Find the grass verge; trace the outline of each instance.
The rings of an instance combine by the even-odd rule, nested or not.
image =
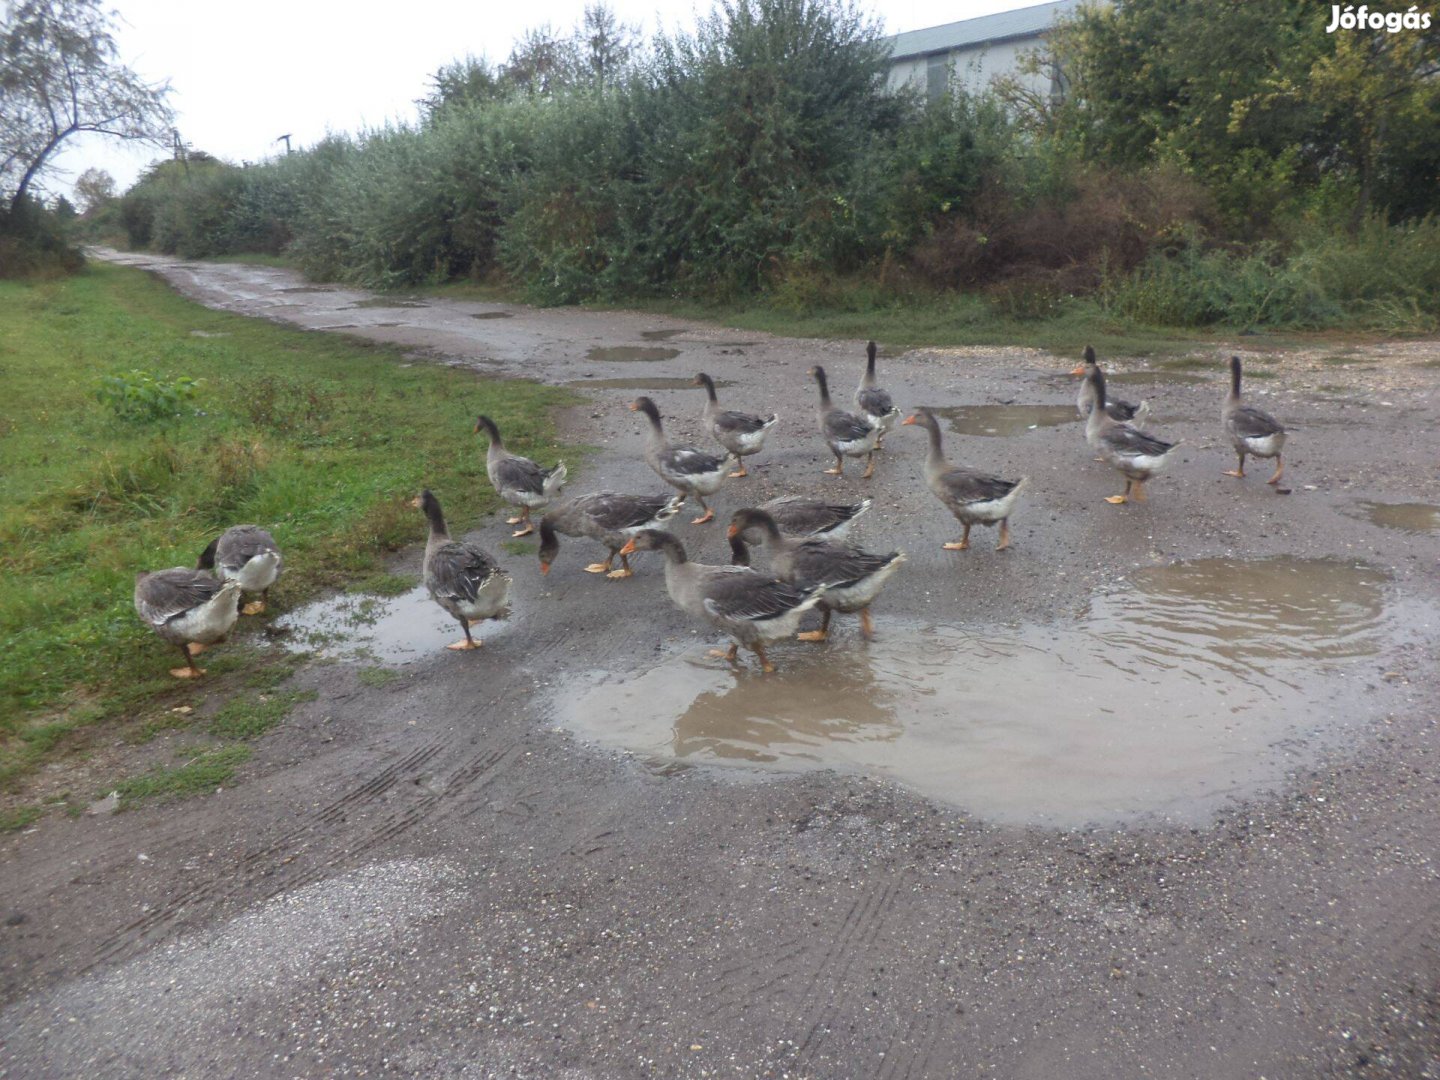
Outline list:
[[[207,680],[179,685],[166,674],[175,653],[136,620],[130,600],[136,571],[193,563],[209,539],[233,523],[254,522],[271,529],[286,555],[286,574],[271,595],[271,615],[241,621],[240,643],[255,635],[266,620],[322,590],[368,580],[389,584],[383,556],[424,536],[424,519],[404,502],[422,485],[436,490],[453,525],[461,528],[499,505],[484,478],[484,446],[472,433],[475,413],[494,415],[514,449],[549,463],[557,457],[549,409],[577,399],[563,391],[524,382],[483,379],[462,370],[406,361],[400,352],[334,335],[299,331],[200,307],[141,271],[99,264],[70,279],[36,283],[0,282],[0,450],[6,463],[0,486],[0,623],[0,794],[41,763],[91,746],[94,733],[139,714],[202,702],[207,696],[244,688],[257,667],[281,661],[281,650],[219,648],[206,654]],[[139,397],[127,405],[105,403],[97,396],[107,375]],[[172,402],[165,393],[188,378],[199,386]]]

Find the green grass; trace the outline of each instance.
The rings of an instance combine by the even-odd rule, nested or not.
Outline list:
[[[286,574],[271,594],[272,615],[299,604],[321,590],[363,581],[399,587],[383,566],[386,553],[424,537],[424,518],[406,503],[422,485],[437,491],[451,523],[462,528],[499,505],[485,481],[483,441],[473,435],[473,417],[483,411],[495,417],[516,450],[548,463],[576,449],[552,446],[551,407],[577,399],[566,391],[402,360],[400,352],[337,335],[309,333],[202,308],[141,271],[100,264],[70,279],[38,283],[0,282],[0,458],[0,639],[0,793],[42,761],[78,748],[109,724],[239,688],[258,668],[284,662],[281,649],[237,649],[273,616],[245,619],[228,644],[204,654],[208,678],[183,685],[166,674],[179,655],[138,622],[130,602],[136,571],[193,563],[209,539],[233,523],[256,522],[272,530],[286,555]],[[134,369],[201,380],[198,393],[177,418],[148,423],[121,420],[95,397],[102,376]]]
[[[358,579],[347,586],[346,591],[350,593],[390,597],[402,595],[419,585],[419,580],[413,576],[381,572]]]
[[[210,734],[223,739],[251,739],[263,734],[279,724],[296,704],[314,700],[317,695],[315,691],[287,691],[277,693],[236,696],[225,703],[211,719],[208,726]]]
[[[231,782],[238,767],[251,757],[252,748],[242,743],[201,750],[184,763],[176,767],[155,769],[107,787],[106,791],[118,791],[122,810],[148,799],[178,799],[208,792]]]
[[[365,686],[373,688],[382,688],[405,678],[403,674],[395,670],[381,667],[366,667],[359,670],[357,674],[358,681]]]
[[[0,833],[20,830],[37,820],[43,815],[43,808],[35,805],[24,805],[7,809],[0,809]]]

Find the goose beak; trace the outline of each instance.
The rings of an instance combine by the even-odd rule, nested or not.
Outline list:
[[[546,575],[550,572],[551,564],[548,562],[542,561],[540,564],[540,568],[542,575]]]
[[[738,534],[739,530],[738,526],[732,523],[727,530],[727,538],[733,538]]]
[[[1082,376],[1086,374],[1086,365],[1082,363],[1077,365],[1070,373],[1073,376]]]
[[[408,506],[414,509],[419,509],[421,506],[421,500],[419,496],[416,496],[406,501]]]
[[[916,415],[911,415],[902,421],[902,426],[916,425],[918,418],[918,414]]]
[[[638,411],[638,407],[635,402],[631,402],[628,406],[629,411]]]
[[[635,540],[632,538],[620,549],[619,554],[622,555],[627,556],[636,552]]]

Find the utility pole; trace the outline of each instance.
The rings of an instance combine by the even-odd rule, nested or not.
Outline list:
[[[273,142],[278,142],[283,141],[286,146],[286,152],[288,156],[291,152],[291,134],[287,133],[276,138]]]

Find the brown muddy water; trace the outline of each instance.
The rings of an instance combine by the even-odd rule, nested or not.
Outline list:
[[[1382,527],[1413,532],[1422,532],[1440,529],[1440,506],[1418,503],[1395,503],[1361,502],[1360,507],[1371,522]]]
[[[680,350],[672,348],[627,346],[602,347],[598,346],[590,348],[586,355],[587,359],[598,362],[658,362],[674,358],[680,354]]]
[[[952,431],[966,435],[988,437],[1009,437],[1024,434],[1026,431],[1078,422],[1078,415],[1074,406],[1004,405],[984,405],[934,408],[931,412],[948,420]]]
[[[620,378],[608,379],[598,379],[594,378],[570,380],[563,384],[568,387],[580,389],[660,390],[701,390],[691,378],[667,377],[624,379]],[[733,386],[735,382],[726,380],[715,380],[714,384],[717,389]]]
[[[1096,597],[1080,617],[1051,624],[980,628],[918,625],[877,614],[877,640],[865,647],[848,626],[825,647],[796,643],[771,647],[780,671],[771,677],[705,657],[709,643],[678,652],[634,676],[592,671],[553,703],[558,722],[587,739],[654,759],[789,771],[826,768],[879,775],[989,820],[1068,827],[1151,818],[1186,824],[1204,821],[1230,800],[1276,786],[1331,736],[1371,715],[1378,656],[1409,634],[1387,596],[1386,577],[1375,569],[1333,561],[1280,558],[1256,562],[1206,560],[1138,571],[1124,590]]]

